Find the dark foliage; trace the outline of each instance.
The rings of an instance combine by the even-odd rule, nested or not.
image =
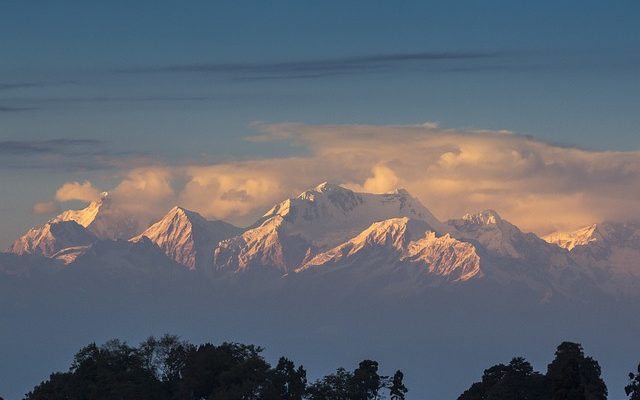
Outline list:
[[[268,372],[266,384],[262,392],[262,399],[269,400],[299,400],[303,399],[306,391],[307,383],[306,373],[305,369],[301,366],[296,369],[294,363],[288,359],[283,357],[280,358],[276,367]]]
[[[99,400],[122,398],[154,399],[160,394],[162,389],[161,384],[156,378],[151,370],[145,368],[143,357],[138,350],[116,340],[112,340],[100,347],[93,343],[81,349],[76,355],[69,371],[65,373],[55,373],[50,376],[49,380],[39,385],[25,397],[30,400],[94,399]]]
[[[637,373],[629,373],[629,378],[630,382],[625,388],[625,393],[629,396],[629,400],[640,400],[640,363],[637,368]]]
[[[395,373],[391,380],[389,388],[390,392],[390,396],[391,400],[404,400],[405,396],[408,391],[406,387],[403,382],[404,374],[399,370],[395,372]]]
[[[393,399],[403,399],[407,390],[402,381],[403,375],[398,370],[392,380],[378,374],[378,362],[364,359],[352,373],[340,368],[335,372],[308,386],[305,369],[286,358],[281,358],[274,369],[261,356],[262,349],[256,346],[233,343],[224,343],[218,346],[209,343],[198,346],[182,341],[174,336],[167,335],[159,339],[151,337],[136,347],[132,347],[123,342],[112,340],[101,346],[91,344],[81,349],[76,355],[69,371],[52,375],[26,395],[25,400],[135,400],[241,400],[359,400],[380,399],[382,389],[388,389]]]
[[[508,365],[500,364],[496,365],[484,371],[481,382],[475,383],[459,397],[459,400],[520,400],[524,399],[535,400],[549,399],[549,395],[550,391],[548,382],[546,377],[538,372],[534,372],[532,367],[527,361],[522,358],[514,358]]]
[[[379,364],[372,360],[363,360],[353,372],[342,368],[308,385],[305,368],[282,356],[274,368],[261,356],[262,348],[251,345],[224,343],[217,346],[209,343],[198,346],[179,340],[176,336],[166,335],[159,339],[151,337],[135,348],[117,340],[112,340],[100,346],[93,343],[81,349],[76,355],[68,371],[54,373],[25,396],[25,400],[152,400],[376,400],[381,399],[404,400],[408,391],[403,381],[404,375],[398,369],[391,378],[379,374]],[[607,400],[607,388],[601,377],[601,370],[597,361],[585,355],[580,344],[564,342],[557,347],[554,359],[548,366],[546,375],[535,371],[530,363],[520,357],[514,358],[507,364],[498,364],[485,370],[480,381],[474,383],[457,400]],[[630,400],[640,400],[640,364],[636,373],[629,373],[630,382],[624,389]]]
[[[581,344],[569,342],[564,342],[558,346],[553,362],[548,367],[547,376],[550,380],[553,400],[607,400],[607,389],[605,384],[601,377],[601,369],[597,361],[589,357],[585,357]]]
[[[557,349],[554,360],[549,364],[546,376],[534,371],[531,365],[522,358],[515,358],[507,365],[499,364],[485,370],[480,382],[475,383],[457,399],[462,400],[607,400],[607,388],[601,377],[601,371],[597,362],[590,357],[585,357],[581,345],[576,343],[564,342]]]

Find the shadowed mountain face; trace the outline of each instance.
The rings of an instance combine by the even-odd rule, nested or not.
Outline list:
[[[74,221],[61,221],[59,222],[49,222],[39,227],[35,227],[31,229],[24,235],[15,241],[8,250],[8,252],[20,255],[25,254],[35,254],[47,257],[54,257],[58,252],[72,247],[89,245],[98,240],[94,234],[81,225]]]
[[[604,222],[579,229],[572,232],[562,232],[546,236],[545,240],[568,250],[571,258],[595,281],[599,282],[606,291],[623,298],[640,294],[640,223],[634,222]]]
[[[69,221],[74,221],[86,228],[96,236],[101,239],[121,240],[129,238],[140,231],[140,224],[134,216],[128,212],[117,207],[108,192],[103,192],[100,196],[99,200],[91,202],[87,207],[81,210],[69,210],[62,213],[53,219],[52,222]]]
[[[482,372],[473,360],[493,359],[498,355],[522,354],[533,360],[564,339],[579,339],[606,363],[619,363],[622,370],[630,368],[624,363],[635,350],[623,352],[621,346],[640,333],[640,324],[628,318],[640,304],[640,239],[638,225],[607,223],[566,234],[559,234],[542,239],[522,231],[490,210],[442,223],[405,190],[384,194],[358,193],[326,183],[277,204],[247,230],[218,221],[209,221],[192,211],[177,206],[148,228],[138,227],[123,241],[121,236],[130,229],[124,213],[102,200],[80,211],[69,211],[26,233],[0,259],[0,325],[14,328],[0,331],[2,357],[24,367],[0,366],[0,373],[18,386],[9,394],[26,390],[57,366],[78,345],[115,336],[141,340],[147,335],[173,331],[195,341],[219,339],[244,341],[264,345],[275,352],[290,351],[319,375],[328,367],[322,355],[349,363],[365,354],[403,367],[417,397],[450,398]],[[39,358],[51,337],[58,347],[45,363]],[[608,335],[599,336],[604,324]],[[428,377],[437,371],[443,378]],[[42,343],[32,349],[28,343]]]
[[[241,233],[241,229],[221,221],[208,221],[199,214],[180,207],[174,207],[159,221],[153,224],[138,236],[133,238],[132,241],[138,241],[145,237],[162,249],[169,258],[191,270],[202,270],[210,267],[212,263],[213,249],[221,240],[234,236]]]

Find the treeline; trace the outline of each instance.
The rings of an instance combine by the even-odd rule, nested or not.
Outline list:
[[[377,400],[381,399],[402,400],[408,391],[403,382],[403,373],[398,370],[391,376],[380,375],[378,362],[364,359],[352,372],[340,367],[333,373],[309,384],[305,369],[283,356],[273,368],[261,355],[262,348],[251,345],[224,343],[217,346],[209,343],[197,346],[170,335],[158,339],[151,337],[135,348],[117,340],[112,340],[101,346],[90,344],[77,353],[68,372],[53,374],[26,395],[25,400],[152,400],[303,400]],[[507,364],[499,364],[486,369],[480,381],[472,384],[457,400],[606,400],[608,393],[597,361],[585,355],[579,343],[565,342],[557,347],[554,359],[548,366],[545,374],[534,371],[530,363],[520,357],[514,358]],[[636,373],[629,373],[629,384],[624,388],[629,400],[640,400],[640,364]]]
[[[362,400],[388,398],[402,400],[407,392],[401,371],[397,371],[390,377],[380,375],[378,362],[364,359],[353,372],[340,368],[335,372],[312,383],[308,383],[305,368],[282,356],[274,368],[261,356],[262,349],[256,346],[233,343],[224,343],[217,346],[209,343],[197,346],[170,335],[166,335],[159,339],[151,337],[135,348],[119,340],[112,340],[101,346],[94,343],[82,348],[75,356],[68,372],[53,374],[26,395],[25,400],[194,400],[198,399],[233,400],[245,399],[250,400]]]
[[[554,360],[548,365],[546,374],[534,371],[530,363],[520,357],[513,358],[509,364],[498,364],[485,370],[480,382],[473,383],[469,389],[459,396],[457,400],[606,400],[608,393],[605,383],[601,377],[601,369],[597,361],[585,355],[582,347],[579,343],[564,342],[557,347]],[[630,400],[640,400],[640,364],[636,373],[629,373],[630,382],[624,389]]]

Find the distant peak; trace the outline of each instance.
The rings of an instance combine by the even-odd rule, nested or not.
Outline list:
[[[180,206],[174,206],[169,212],[169,214],[174,214],[176,213],[185,214],[187,210],[184,208]]]
[[[323,182],[315,187],[313,190],[319,192],[340,191],[348,190],[338,185],[327,182]]]
[[[498,223],[502,221],[502,219],[498,213],[495,210],[490,209],[474,214],[467,214],[463,216],[463,220],[483,225],[493,225]]]
[[[607,235],[602,232],[601,224],[592,224],[573,231],[555,232],[542,238],[549,243],[553,243],[570,251],[576,248],[574,247],[587,245],[593,242],[600,242],[604,240]]]
[[[298,197],[298,199],[308,200],[311,201],[315,201],[317,195],[321,194],[330,196],[333,194],[354,194],[351,190],[345,188],[339,185],[327,182],[323,182],[315,187],[307,190],[301,193]]]
[[[110,194],[109,192],[105,191],[101,192],[98,199],[91,202],[87,207],[88,208],[96,207],[97,208],[106,208],[111,206],[113,202],[113,198]]]
[[[202,219],[203,217],[198,213],[194,211],[192,211],[180,206],[175,206],[165,215],[168,217],[172,217],[176,216],[181,217],[186,217],[186,218],[191,220],[195,218],[196,219]]]
[[[398,188],[392,191],[386,193],[388,194],[397,195],[399,195],[405,197],[409,197],[411,196],[407,190],[403,188]]]

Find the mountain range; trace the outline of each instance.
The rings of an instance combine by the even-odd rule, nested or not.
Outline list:
[[[494,285],[523,287],[536,294],[540,301],[549,301],[555,297],[587,298],[594,293],[615,297],[636,297],[640,292],[640,223],[604,222],[571,232],[555,233],[541,238],[532,233],[525,233],[491,209],[442,222],[404,189],[384,194],[358,193],[335,184],[323,183],[274,206],[248,228],[240,228],[222,221],[209,221],[197,213],[176,206],[158,221],[147,227],[139,226],[135,217],[118,208],[107,192],[83,209],[66,211],[42,225],[31,229],[15,241],[7,252],[20,257],[37,257],[43,263],[69,270],[90,264],[93,270],[120,268],[123,274],[135,269],[138,273],[156,273],[159,265],[188,271],[215,283],[229,276],[240,281],[258,276],[266,286],[268,281],[301,284],[340,284],[403,296],[448,286],[489,282]]]
[[[0,371],[5,387],[15,398],[51,373],[68,365],[68,352],[92,341],[121,336],[134,343],[152,334],[174,333],[193,340],[246,341],[303,359],[311,374],[334,369],[331,359],[347,365],[367,357],[404,368],[412,398],[453,398],[482,373],[485,359],[506,360],[517,352],[541,366],[550,361],[541,357],[561,341],[571,339],[584,343],[602,363],[608,384],[621,388],[629,370],[637,365],[640,320],[634,317],[640,304],[640,224],[634,221],[604,222],[569,232],[561,232],[542,237],[523,231],[491,209],[445,221],[440,221],[405,189],[383,194],[360,193],[326,182],[274,205],[252,224],[241,228],[222,221],[210,221],[195,212],[176,206],[148,225],[118,205],[117,199],[106,192],[83,209],[66,211],[39,226],[31,228],[0,255]]]

